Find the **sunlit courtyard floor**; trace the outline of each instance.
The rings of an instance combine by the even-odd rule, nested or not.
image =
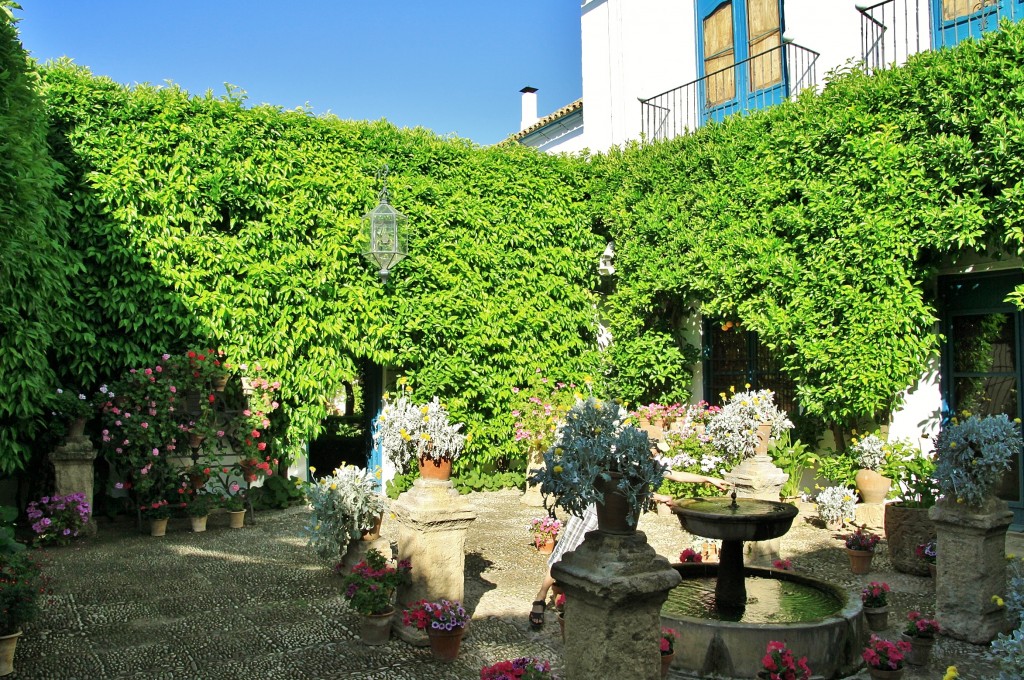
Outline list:
[[[546,566],[546,558],[534,551],[526,524],[542,510],[521,505],[518,492],[510,490],[469,495],[478,516],[468,531],[466,567],[466,605],[474,617],[459,658],[451,665],[433,662],[428,649],[414,647],[394,638],[384,646],[370,647],[358,643],[359,617],[347,610],[339,591],[339,580],[307,549],[301,529],[308,512],[303,508],[258,513],[255,524],[239,530],[229,529],[227,515],[213,515],[207,533],[191,533],[187,519],[173,520],[165,538],[138,534],[132,521],[100,522],[98,536],[69,546],[36,551],[52,580],[53,593],[39,618],[28,626],[18,645],[13,678],[144,678],[277,679],[358,678],[383,679],[478,678],[480,666],[516,656],[542,656],[561,669],[562,642],[552,614],[541,632],[530,631],[526,615]],[[908,610],[934,611],[934,585],[931,579],[893,572],[882,543],[869,575],[852,575],[838,535],[812,521],[814,507],[806,504],[782,543],[782,553],[801,571],[857,592],[872,579],[886,581],[893,587],[891,627],[883,636],[895,638]],[[985,648],[943,638],[936,644],[932,666],[907,672],[905,679],[941,678],[948,664],[955,664],[972,679],[997,675],[985,658]],[[639,524],[656,550],[674,562],[691,541],[672,516],[647,514]],[[393,521],[385,520],[383,535],[394,541],[397,531]],[[1024,554],[1021,537],[1013,534],[1007,544]]]

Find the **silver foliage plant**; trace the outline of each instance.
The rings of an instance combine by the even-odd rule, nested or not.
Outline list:
[[[595,481],[599,478],[610,481],[615,473],[622,474],[616,486],[625,496],[631,510],[636,514],[654,509],[653,491],[661,482],[666,467],[651,454],[650,441],[646,433],[626,423],[627,413],[616,401],[591,398],[579,401],[567,412],[564,421],[557,431],[553,445],[544,453],[544,467],[532,476],[530,482],[541,485],[542,494],[556,497],[555,503],[571,514],[581,517],[591,503],[604,502],[604,494],[595,488]],[[631,515],[629,523],[635,522]]]
[[[826,523],[836,523],[855,518],[857,499],[857,495],[855,491],[849,488],[840,486],[831,486],[823,489],[818,493],[815,500],[819,517]]]
[[[447,459],[454,461],[460,456],[466,441],[466,436],[460,432],[462,423],[451,423],[449,413],[436,397],[426,404],[417,404],[404,395],[395,400],[385,399],[383,406],[374,423],[373,439],[384,455],[400,469],[404,470],[409,461],[426,456],[435,460]]]
[[[994,488],[1009,468],[1011,459],[1023,445],[1020,430],[1020,424],[1011,420],[1004,414],[990,416],[972,416],[962,419],[954,418],[944,425],[935,439],[937,461],[934,476],[938,481],[939,491],[944,496],[973,507],[981,507],[992,494]]]
[[[880,471],[884,463],[886,455],[886,445],[884,441],[876,435],[871,434],[861,438],[853,443],[850,449],[851,453],[857,457],[859,466],[864,469],[876,471]]]
[[[305,493],[312,510],[305,529],[309,538],[308,543],[320,558],[333,562],[345,556],[351,541],[359,539],[363,531],[373,527],[377,518],[386,510],[386,500],[379,490],[379,481],[376,474],[355,466],[344,466],[336,469],[333,473],[305,486]]]
[[[785,431],[794,427],[786,413],[775,405],[773,390],[748,391],[735,393],[717,415],[712,418],[707,426],[707,432],[715,446],[722,450],[727,458],[733,461],[738,461],[754,455],[757,443],[757,429],[759,424],[767,423],[772,425],[772,438],[778,438]]]
[[[1012,556],[1007,556],[1010,563],[1005,602],[999,603],[1005,605],[1008,622],[1014,629],[1010,634],[1001,633],[992,641],[989,653],[991,659],[1000,671],[999,680],[1017,680],[1024,676],[1024,558],[1018,559]]]

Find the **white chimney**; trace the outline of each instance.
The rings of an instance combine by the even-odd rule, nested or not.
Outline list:
[[[522,94],[521,103],[521,117],[520,130],[524,130],[536,123],[538,119],[537,110],[537,95],[536,97],[537,88],[527,86],[520,90]]]

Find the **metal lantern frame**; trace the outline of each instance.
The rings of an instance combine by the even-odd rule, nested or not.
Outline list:
[[[407,255],[408,251],[405,230],[408,218],[391,206],[387,183],[388,166],[386,164],[377,174],[377,179],[382,183],[378,196],[378,205],[361,218],[361,235],[364,246],[362,255],[380,268],[379,274],[382,284],[386,282],[391,269]]]

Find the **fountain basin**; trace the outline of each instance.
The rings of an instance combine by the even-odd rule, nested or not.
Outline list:
[[[677,516],[683,529],[694,535],[728,541],[762,541],[780,537],[789,531],[798,512],[796,506],[786,503],[750,498],[711,497],[679,500],[671,509]]]
[[[745,576],[786,581],[815,588],[836,599],[838,608],[835,612],[814,620],[791,622],[749,623],[667,613],[662,609],[662,625],[676,629],[681,634],[676,646],[672,668],[699,679],[708,677],[747,679],[757,676],[768,642],[772,640],[785,641],[798,657],[806,655],[815,678],[839,678],[853,674],[861,665],[860,652],[867,637],[860,599],[835,586],[797,573],[747,566]],[[675,568],[684,580],[700,578],[718,578],[718,564],[675,564]]]

